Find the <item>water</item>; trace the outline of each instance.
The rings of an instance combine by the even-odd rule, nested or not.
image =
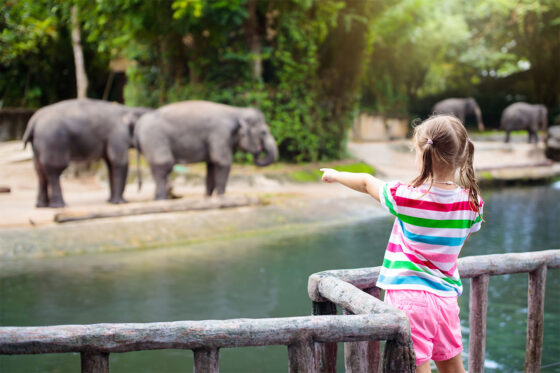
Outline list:
[[[347,226],[316,228],[303,232],[250,238],[184,247],[127,253],[79,256],[65,258],[21,261],[0,267],[0,324],[21,326],[113,322],[146,322],[209,319],[280,317],[310,314],[311,305],[306,292],[307,278],[312,273],[328,269],[354,268],[380,265],[392,222],[391,218],[377,218],[366,222]],[[471,237],[465,247],[462,255],[470,255],[560,248],[560,190],[549,186],[487,191],[483,193],[486,202],[485,217],[487,221],[482,230]],[[486,372],[523,372],[527,307],[527,274],[491,277],[489,294]],[[190,351],[164,350],[109,355],[111,372],[192,372],[193,357]],[[220,371],[225,372],[286,372],[288,363],[287,350],[283,345],[258,348],[226,349],[220,350]],[[560,270],[549,270],[546,291],[543,372],[560,372],[560,337]],[[80,372],[80,354],[0,356],[0,372]],[[468,346],[468,281],[465,281],[465,296],[460,297],[461,315],[464,333],[464,347]]]

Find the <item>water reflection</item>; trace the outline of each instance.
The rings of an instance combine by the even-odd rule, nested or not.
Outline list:
[[[307,278],[312,273],[328,269],[373,266],[380,265],[393,219],[379,218],[364,223],[341,226],[311,228],[294,232],[149,251],[99,255],[87,255],[50,260],[28,261],[0,265],[0,288],[2,295],[0,306],[0,324],[5,325],[41,325],[110,322],[142,322],[250,317],[278,317],[310,314],[311,305],[306,292]],[[558,248],[560,244],[560,231],[558,227],[560,190],[549,187],[533,187],[486,191],[485,226],[467,242],[463,255],[472,255]],[[487,357],[487,371],[522,371],[525,351],[525,325],[527,301],[527,274],[491,278],[489,293]],[[111,370],[121,372],[175,372],[192,370],[192,353],[188,351],[152,351],[111,355]],[[288,366],[286,347],[274,346],[263,348],[227,349],[220,351],[220,368],[222,372],[246,372],[263,371],[254,367],[266,367],[266,372],[285,372]],[[555,270],[550,270],[547,280],[543,366],[560,361],[560,281]],[[58,372],[79,371],[79,356],[75,354],[57,354],[53,355],[0,357],[0,372]],[[459,298],[465,336],[464,344],[468,347],[468,296]],[[556,365],[542,372],[560,371]],[[468,295],[468,280],[464,288]]]

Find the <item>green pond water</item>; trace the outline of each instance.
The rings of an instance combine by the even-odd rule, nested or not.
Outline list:
[[[2,265],[0,273],[0,326],[13,326],[137,322],[241,318],[284,317],[310,314],[311,304],[306,292],[307,278],[312,273],[329,269],[354,268],[380,265],[393,220],[388,217],[333,227],[315,228],[295,232],[139,252],[79,256],[44,260],[24,260]],[[470,237],[461,256],[560,248],[560,188],[552,186],[524,187],[484,191],[486,223],[481,231]],[[527,303],[527,274],[491,277],[489,292],[486,372],[522,372],[524,365]],[[109,355],[111,372],[192,372],[193,357],[191,351],[163,350],[114,354]],[[225,349],[220,350],[220,372],[286,372],[288,364],[287,348],[283,346]],[[560,270],[549,270],[546,291],[543,372],[560,372]],[[80,354],[48,354],[37,355],[0,356],[0,372],[80,372]],[[468,347],[468,281],[464,281],[465,293],[459,298],[463,331],[464,347]]]

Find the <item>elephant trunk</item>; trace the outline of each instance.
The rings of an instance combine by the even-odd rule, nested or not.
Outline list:
[[[474,109],[478,127],[479,131],[484,131],[485,129],[485,127],[482,121],[482,117],[480,108],[477,105]]]
[[[277,146],[275,140],[272,135],[268,135],[262,142],[263,148],[265,154],[264,158],[260,156],[260,153],[254,154],[255,158],[254,159],[254,163],[258,166],[263,167],[268,165],[272,163],[277,160],[278,156],[278,151]]]

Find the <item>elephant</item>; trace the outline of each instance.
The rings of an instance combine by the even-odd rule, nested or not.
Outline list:
[[[546,144],[545,149],[545,153],[546,157],[556,162],[560,162],[560,125],[555,125],[548,128],[547,135],[545,143]]]
[[[239,149],[251,153],[257,166],[266,166],[277,160],[278,152],[276,142],[270,131],[263,114],[260,110],[248,107],[243,108],[205,101],[181,101],[164,106],[141,117],[135,128],[134,139],[138,151],[145,156],[156,184],[155,200],[167,199],[171,188],[168,181],[168,177],[175,163],[185,163],[206,162],[207,169],[206,182],[206,196],[211,196],[215,189],[219,197],[224,194],[233,158],[234,149]]]
[[[483,131],[485,127],[482,120],[482,116],[480,108],[474,98],[471,97],[467,98],[451,98],[440,101],[435,104],[432,110],[434,114],[451,114],[457,117],[464,124],[467,115],[475,115],[479,131]]]
[[[133,108],[115,103],[92,99],[70,99],[46,106],[38,110],[30,119],[23,137],[24,149],[28,142],[32,144],[34,166],[39,180],[39,186],[36,207],[65,207],[60,184],[60,175],[68,166],[71,161],[91,161],[104,158],[109,172],[110,196],[108,202],[115,204],[126,202],[123,197],[128,169],[128,150],[132,145],[133,127],[140,116],[153,109],[139,107]]]
[[[510,138],[510,132],[514,130],[528,130],[528,142],[531,143],[533,139],[538,142],[538,130],[547,131],[548,123],[547,121],[548,113],[546,106],[539,104],[530,104],[523,102],[518,102],[510,105],[503,110],[501,118],[501,129],[506,131],[505,143],[509,142]]]

